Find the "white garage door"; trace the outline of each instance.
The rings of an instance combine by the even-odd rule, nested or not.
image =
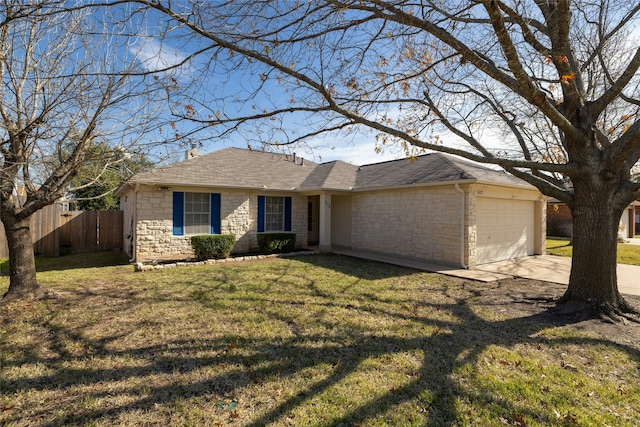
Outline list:
[[[476,256],[477,264],[481,264],[522,257],[534,254],[534,231],[535,227],[534,214],[534,202],[517,200],[486,198],[477,198],[477,252]]]

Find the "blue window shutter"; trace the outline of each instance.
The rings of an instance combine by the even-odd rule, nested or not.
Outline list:
[[[210,228],[211,226],[210,234],[221,234],[221,193],[210,193]]]
[[[265,197],[266,196],[258,196],[258,233],[262,233],[264,230],[264,214],[266,210],[267,201]]]
[[[184,235],[184,192],[173,192],[173,235],[180,236]]]
[[[285,197],[284,200],[285,213],[284,226],[285,231],[291,231],[292,229],[292,198],[290,197]]]
[[[260,232],[264,232],[265,230],[265,213],[266,201],[265,196],[258,196],[258,224],[257,231]]]

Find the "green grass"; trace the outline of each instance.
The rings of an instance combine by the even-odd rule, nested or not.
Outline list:
[[[522,279],[484,284],[339,256],[312,256],[134,273],[132,267],[107,259],[106,266],[81,267],[91,258],[72,256],[38,274],[40,283],[57,293],[58,299],[0,305],[0,425],[17,426],[89,425],[278,426],[501,426],[505,425],[548,426],[636,426],[640,420],[640,355],[638,339],[627,339],[629,325],[616,333],[599,334],[584,322],[576,326],[552,324],[540,299],[559,289]],[[0,293],[7,289],[7,277],[1,277]]]
[[[617,259],[618,263],[636,265],[640,265],[640,245],[635,245],[619,243],[617,246]],[[572,255],[572,246],[569,245],[569,240],[547,239],[547,254],[560,256],[571,257]]]

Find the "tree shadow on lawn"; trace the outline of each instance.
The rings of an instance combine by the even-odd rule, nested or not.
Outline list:
[[[598,338],[547,337],[536,334],[548,328],[573,324],[577,319],[557,315],[548,311],[550,298],[525,298],[513,301],[513,304],[532,305],[538,308],[527,307],[526,311],[538,311],[532,315],[497,321],[487,320],[477,315],[473,301],[482,295],[474,291],[470,297],[458,300],[453,304],[427,304],[434,310],[450,312],[459,322],[438,321],[428,317],[416,317],[409,315],[399,315],[379,309],[363,308],[373,314],[382,314],[424,323],[429,326],[436,326],[436,333],[418,338],[409,339],[370,335],[355,336],[355,343],[340,348],[340,353],[348,356],[332,362],[336,350],[321,351],[313,355],[306,354],[304,348],[284,347],[285,352],[296,351],[305,359],[309,356],[320,363],[335,363],[337,367],[331,376],[312,385],[302,393],[289,399],[252,422],[248,426],[264,426],[282,420],[286,414],[326,391],[353,373],[368,359],[417,350],[425,354],[420,367],[411,381],[399,387],[392,387],[386,392],[335,418],[327,426],[361,425],[393,408],[417,397],[427,414],[420,425],[436,426],[459,425],[460,420],[456,405],[458,399],[481,400],[501,405],[506,418],[516,414],[523,419],[536,419],[544,424],[558,423],[557,419],[541,419],[539,414],[524,402],[501,400],[489,388],[478,394],[465,390],[451,376],[465,365],[475,366],[479,361],[479,357],[491,346],[510,348],[519,344],[528,344],[549,346],[560,345],[602,345],[615,348],[628,354],[631,359],[640,362],[640,351],[633,347]],[[514,296],[522,297],[527,292],[516,292]],[[494,363],[508,363],[503,360]]]
[[[325,268],[329,270],[341,272],[343,274],[365,280],[378,280],[388,278],[394,278],[402,276],[412,276],[417,270],[391,264],[352,257],[352,256],[329,253],[330,254],[295,256],[290,258],[317,267]]]
[[[82,268],[95,268],[124,265],[128,264],[127,256],[121,251],[104,251],[79,254],[69,254],[57,256],[35,256],[37,272],[54,271],[58,271]],[[9,275],[9,259],[0,260],[0,275]]]
[[[0,389],[4,395],[58,391],[75,407],[73,412],[53,416],[47,408],[31,412],[31,420],[25,420],[20,410],[6,410],[0,416],[0,422],[48,426],[108,422],[133,411],[154,412],[159,406],[178,407],[187,399],[214,400],[208,420],[217,418],[226,424],[256,426],[283,423],[297,410],[306,410],[313,400],[327,393],[350,376],[359,371],[367,360],[403,353],[422,353],[420,365],[402,385],[385,385],[385,391],[335,415],[324,426],[360,425],[385,414],[394,407],[415,400],[425,411],[416,410],[415,419],[407,423],[432,426],[457,425],[460,418],[456,402],[461,399],[499,405],[506,417],[517,414],[525,419],[536,419],[543,424],[553,424],[558,420],[542,419],[525,402],[503,399],[488,388],[477,392],[467,390],[454,378],[457,371],[468,364],[474,368],[490,345],[511,348],[519,344],[531,344],[551,347],[557,345],[599,345],[617,349],[640,363],[640,352],[635,348],[600,338],[552,336],[538,333],[548,328],[573,323],[569,318],[555,316],[548,311],[551,303],[540,297],[540,289],[521,287],[512,291],[508,283],[493,284],[485,291],[470,282],[465,297],[455,297],[448,303],[419,302],[434,312],[447,312],[451,320],[407,312],[399,313],[372,305],[348,308],[392,318],[399,322],[417,322],[434,331],[423,336],[403,336],[345,328],[335,335],[297,333],[272,339],[251,338],[239,333],[213,339],[207,337],[186,339],[175,337],[156,344],[115,351],[112,344],[130,331],[125,331],[89,341],[83,331],[94,324],[61,329],[52,322],[44,322],[52,353],[58,355],[41,361],[43,373],[14,380],[0,380]],[[304,370],[330,365],[330,372],[307,383],[295,393],[242,418],[237,418],[218,403],[226,396],[232,398],[248,387],[266,388],[283,379],[304,375]],[[501,305],[485,297],[492,292],[504,292],[522,315],[501,320],[490,320],[478,311],[493,311]],[[129,366],[73,368],[75,361],[116,360],[137,361]],[[298,320],[277,310],[278,301],[264,305],[262,316],[291,325]],[[130,399],[97,408],[83,408],[82,399],[108,400],[115,393],[126,394]],[[178,378],[210,367],[228,367],[212,375],[199,375],[197,380],[185,382]],[[342,310],[346,308],[323,296],[318,303],[329,309]],[[80,356],[68,350],[70,341],[91,350]],[[66,391],[81,388],[84,394],[68,397]],[[240,399],[236,411],[253,404]],[[238,298],[238,304],[244,297],[227,295],[229,299]],[[166,376],[174,379],[156,381]]]

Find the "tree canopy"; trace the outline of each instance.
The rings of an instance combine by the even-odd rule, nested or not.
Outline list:
[[[71,189],[70,195],[76,209],[85,211],[94,210],[120,210],[120,202],[114,193],[118,186],[136,173],[147,171],[155,167],[154,163],[143,154],[132,154],[125,151],[119,146],[111,147],[104,142],[95,145],[87,150],[84,164],[70,183]]]
[[[166,31],[156,35],[166,40],[189,40],[199,47],[203,75],[210,83],[196,99],[186,93],[172,93],[174,115],[207,126],[217,138],[237,129],[254,130],[255,139],[272,144],[294,144],[312,140],[324,133],[347,134],[357,127],[376,131],[378,148],[400,144],[409,156],[428,148],[499,166],[570,206],[574,220],[574,256],[570,284],[563,301],[598,307],[597,311],[620,312],[628,309],[617,291],[615,266],[616,238],[621,212],[632,200],[640,198],[640,178],[636,164],[640,158],[639,77],[640,57],[638,19],[640,5],[624,1],[538,0],[533,2],[492,0],[426,1],[389,0],[353,1],[239,1],[216,3],[139,1],[167,19]]]
[[[557,174],[573,175],[578,172],[568,157],[567,139],[590,139],[598,150],[610,149],[609,159],[628,169],[638,161],[638,131],[637,71],[640,61],[637,44],[640,34],[633,33],[639,6],[626,3],[556,1],[535,3],[487,1],[434,2],[388,1],[356,2],[325,1],[306,3],[292,1],[252,2],[237,1],[214,5],[181,4],[164,7],[161,2],[147,2],[179,23],[182,38],[185,26],[211,45],[206,48],[208,75],[220,81],[220,75],[243,85],[232,94],[214,83],[205,96],[198,94],[200,104],[194,105],[192,97],[175,96],[174,113],[225,130],[262,119],[257,137],[275,145],[305,141],[319,134],[363,125],[379,131],[379,147],[395,142],[404,145],[410,155],[412,147],[444,151],[478,161],[516,168],[550,172],[544,176],[520,175],[560,200],[572,203],[564,181]],[[581,129],[575,121],[584,119],[595,122]],[[500,140],[486,138],[491,129]],[[305,123],[294,130],[293,123]]]
[[[176,140],[172,135],[159,135],[159,129],[169,123],[163,117],[167,87],[173,81],[171,70],[178,65],[150,63],[141,46],[139,32],[141,21],[133,4],[107,8],[86,2],[48,1],[7,1],[0,4],[0,74],[3,83],[0,90],[0,217],[6,233],[10,257],[10,285],[7,298],[18,298],[41,293],[36,280],[29,221],[33,213],[63,196],[80,170],[88,164],[105,172],[123,160],[114,155],[94,157],[97,142],[132,153],[149,152],[155,147]],[[93,179],[99,179],[105,173],[97,172]]]

